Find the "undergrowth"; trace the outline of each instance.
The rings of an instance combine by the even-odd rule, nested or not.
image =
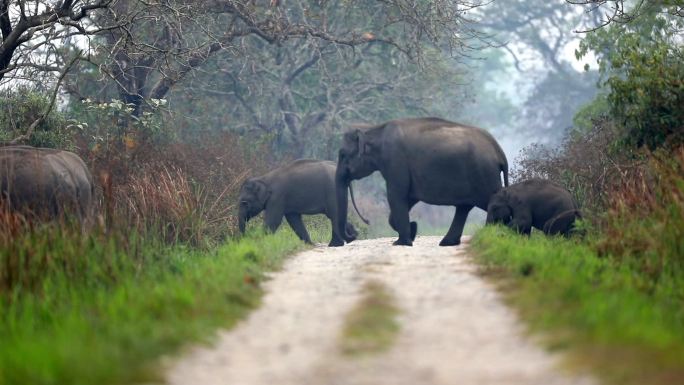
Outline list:
[[[161,355],[171,353],[183,343],[207,339],[216,328],[230,326],[258,303],[265,271],[277,268],[285,255],[304,246],[288,228],[267,236],[257,232],[209,251],[181,245],[169,245],[151,236],[140,237],[136,232],[96,233],[84,237],[78,228],[43,226],[15,236],[12,242],[0,244],[0,384],[111,384],[158,380],[155,363]]]
[[[588,226],[588,239],[568,239],[542,236],[538,232],[528,239],[498,227],[485,227],[472,240],[478,259],[485,267],[485,271],[498,277],[511,301],[532,327],[546,332],[550,347],[570,347],[574,362],[591,368],[610,382],[618,384],[657,384],[684,382],[684,235],[684,148],[674,151],[658,151],[624,169],[615,181],[605,204],[605,213]]]
[[[526,239],[504,228],[487,226],[474,237],[473,242],[478,261],[483,264],[485,274],[496,277],[506,295],[532,329],[544,331],[549,348],[570,348],[573,363],[590,368],[612,383],[627,384],[645,384],[674,383],[684,379],[684,312],[681,293],[684,286],[684,276],[679,276],[654,282],[634,265],[609,256],[600,257],[591,242],[544,236],[538,233]]]

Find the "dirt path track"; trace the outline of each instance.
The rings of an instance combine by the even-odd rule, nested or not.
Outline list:
[[[220,333],[214,346],[194,348],[174,363],[168,372],[167,383],[181,385],[404,385],[465,385],[510,384],[517,385],[594,384],[589,378],[571,377],[559,370],[556,357],[550,355],[526,339],[514,315],[501,301],[494,288],[475,274],[476,268],[466,256],[466,247],[438,247],[439,237],[418,237],[414,247],[392,247],[390,238],[359,241],[341,248],[319,247],[296,255],[267,284],[263,305],[232,331]],[[388,352],[363,358],[350,358],[340,355],[338,341],[345,314],[359,300],[361,286],[370,279],[381,281],[390,289],[402,311],[400,318],[401,330],[396,342]]]

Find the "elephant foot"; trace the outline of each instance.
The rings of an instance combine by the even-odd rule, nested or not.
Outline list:
[[[357,231],[351,223],[347,222],[345,227],[344,240],[348,243],[349,243],[357,239],[358,235]]]
[[[395,241],[394,240],[393,245],[398,246],[412,246],[413,242],[410,240],[405,240],[399,239]]]
[[[339,239],[332,239],[328,245],[330,247],[339,247],[344,246],[345,242]]]
[[[353,242],[353,241],[357,239],[357,234],[353,233],[347,233],[344,238],[347,243]]]
[[[460,236],[459,238],[454,240],[445,238],[440,241],[439,246],[456,246],[460,245]]]
[[[410,222],[410,234],[412,242],[414,240],[415,240],[417,233],[417,222],[413,221],[415,222]]]

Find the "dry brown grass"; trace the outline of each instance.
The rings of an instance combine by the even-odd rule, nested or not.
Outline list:
[[[237,233],[236,203],[240,185],[246,177],[265,172],[271,160],[260,146],[241,143],[238,136],[230,133],[201,134],[188,140],[162,145],[141,144],[133,148],[126,148],[118,146],[101,146],[98,151],[87,151],[81,154],[92,169],[98,183],[101,220],[109,226],[127,227],[131,226],[143,233],[156,232],[169,242],[184,242],[199,246],[218,241]]]
[[[576,132],[567,137],[556,149],[534,144],[522,150],[516,162],[518,166],[511,171],[512,179],[517,182],[536,177],[548,179],[560,184],[572,192],[583,210],[583,215],[593,221],[607,208],[611,193],[637,169],[642,162],[636,156],[625,149],[616,147],[618,132],[615,126],[609,121],[599,120],[591,131],[582,133]]]

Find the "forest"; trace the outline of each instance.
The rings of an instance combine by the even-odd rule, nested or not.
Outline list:
[[[240,192],[244,182],[302,157],[336,162],[347,131],[395,120],[414,117],[436,117],[487,130],[504,151],[512,184],[532,178],[548,179],[568,190],[583,212],[572,237],[546,236],[539,230],[524,238],[504,226],[484,226],[486,211],[475,208],[468,217],[464,233],[472,237],[471,249],[483,275],[499,283],[505,299],[532,331],[547,334],[546,348],[568,351],[572,365],[595,373],[602,383],[631,384],[678,383],[684,376],[684,161],[684,0],[314,0],[0,0],[0,148],[22,145],[74,152],[92,175],[92,211],[87,221],[69,214],[48,222],[40,214],[13,211],[4,184],[0,206],[0,384],[95,384],[152,383],[160,381],[160,359],[193,342],[208,340],[218,328],[230,328],[260,304],[263,284],[294,252],[308,249],[284,222],[274,234],[264,230],[261,217],[249,222],[244,235],[239,227]],[[386,182],[379,172],[353,183],[356,204],[369,225],[350,209],[349,218],[360,240],[394,236]],[[421,235],[444,235],[454,215],[454,207],[418,203],[410,213]],[[335,227],[322,215],[304,217],[313,242],[327,244]]]

